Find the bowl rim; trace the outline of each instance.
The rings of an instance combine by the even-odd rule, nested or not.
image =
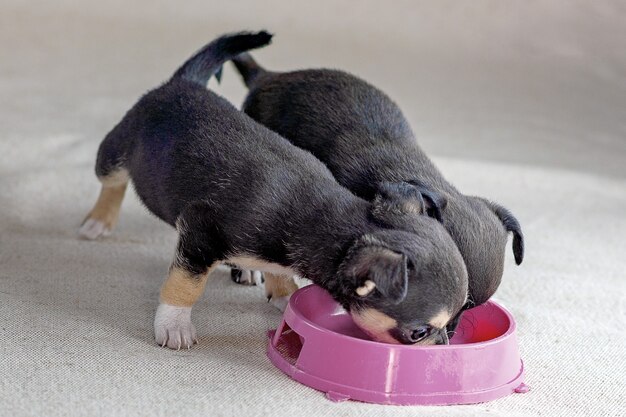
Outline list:
[[[292,295],[288,303],[288,307],[291,312],[296,318],[315,330],[347,341],[351,343],[362,344],[377,348],[396,349],[401,350],[416,351],[443,350],[447,351],[454,350],[474,349],[499,344],[510,337],[515,334],[517,325],[511,313],[502,305],[491,299],[480,305],[482,306],[489,305],[503,312],[509,321],[509,325],[506,331],[502,334],[494,338],[485,341],[459,344],[441,345],[414,345],[394,344],[362,339],[335,332],[319,325],[304,317],[302,313],[293,306],[299,297],[316,288],[325,292],[332,298],[325,289],[315,284],[311,284],[297,290]],[[306,336],[301,335],[306,340]]]

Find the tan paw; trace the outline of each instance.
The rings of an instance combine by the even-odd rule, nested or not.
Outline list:
[[[267,273],[265,275],[265,293],[268,301],[282,311],[284,311],[288,303],[291,294],[298,289],[293,277],[289,277]]]

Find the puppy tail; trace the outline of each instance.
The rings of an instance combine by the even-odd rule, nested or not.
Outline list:
[[[206,86],[210,78],[214,75],[219,79],[221,75],[221,70],[223,63],[246,51],[264,46],[270,43],[273,35],[265,31],[261,31],[256,33],[246,32],[224,35],[220,37],[203,47],[181,66],[173,75],[172,79],[177,79],[181,78],[201,85]]]
[[[242,77],[245,84],[248,88],[252,88],[256,79],[257,79],[259,75],[266,73],[266,70],[259,65],[249,53],[243,53],[231,59],[233,63]]]

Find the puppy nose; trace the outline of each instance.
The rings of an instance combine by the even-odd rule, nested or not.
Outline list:
[[[416,329],[410,329],[404,330],[405,337],[409,343],[413,344],[423,340],[430,336],[432,328],[428,326],[422,326]]]
[[[408,345],[416,344],[424,338],[423,335],[419,335],[415,329],[409,328],[396,327],[389,331],[390,335],[399,342],[403,344]]]

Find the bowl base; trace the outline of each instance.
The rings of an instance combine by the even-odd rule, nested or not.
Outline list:
[[[524,383],[524,368],[523,363],[520,359],[520,373],[512,380],[506,384],[489,390],[433,394],[424,394],[384,393],[360,389],[340,384],[313,376],[297,368],[297,360],[303,345],[299,335],[289,328],[285,323],[281,323],[282,334],[276,335],[277,330],[268,330],[268,345],[267,356],[276,367],[293,379],[316,390],[326,393],[326,398],[334,402],[341,402],[349,400],[380,404],[397,405],[456,405],[482,403],[494,400],[515,393],[525,393],[529,391],[529,387]]]

